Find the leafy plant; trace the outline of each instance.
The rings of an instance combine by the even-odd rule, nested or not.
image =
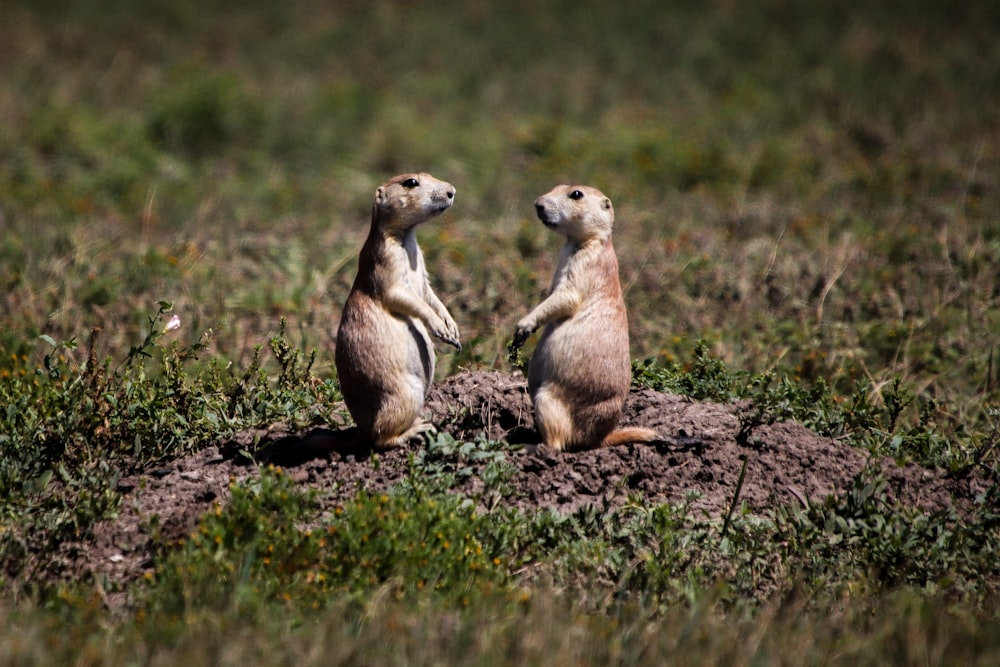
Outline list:
[[[257,480],[233,487],[231,500],[205,517],[181,550],[165,552],[148,595],[158,613],[181,617],[186,610],[209,605],[224,608],[261,605],[276,602],[302,608],[323,607],[346,598],[359,601],[388,585],[396,599],[423,591],[437,591],[462,605],[506,582],[506,554],[492,552],[482,536],[485,520],[470,502],[445,494],[429,494],[410,486],[411,493],[362,494],[323,517],[313,493],[302,493],[280,469],[266,468]]]
[[[75,339],[59,343],[47,335],[40,338],[49,349],[33,375],[17,373],[0,376],[0,400],[3,404],[0,439],[4,454],[0,459],[0,492],[4,499],[0,513],[6,523],[0,533],[0,562],[6,575],[26,585],[46,564],[38,556],[66,540],[85,538],[94,523],[114,512],[118,505],[117,479],[121,473],[143,469],[196,448],[228,432],[284,417],[295,424],[329,423],[340,392],[334,383],[317,381],[286,339],[284,327],[271,343],[280,371],[275,382],[252,368],[243,377],[223,376],[215,365],[200,367],[195,364],[206,345],[200,341],[190,345],[161,344],[163,338],[178,327],[178,319],[163,322],[172,305],[161,301],[155,314],[148,317],[146,335],[116,364],[109,358],[100,361],[96,352],[101,331],[92,331],[83,360],[78,362],[71,355],[78,350]],[[24,515],[17,507],[32,506],[34,511]],[[250,375],[257,376],[250,391],[247,387]]]

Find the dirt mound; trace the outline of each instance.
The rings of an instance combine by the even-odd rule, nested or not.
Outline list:
[[[637,495],[653,503],[688,501],[693,509],[715,517],[727,512],[743,475],[738,498],[754,512],[779,505],[816,503],[848,491],[855,477],[870,463],[866,454],[836,441],[821,437],[793,421],[747,428],[748,404],[719,405],[643,389],[633,391],[627,402],[622,424],[655,428],[665,439],[661,445],[633,445],[561,455],[540,446],[534,453],[513,446],[508,458],[513,466],[510,501],[526,511],[544,506],[567,512],[591,502],[618,506]],[[117,583],[130,580],[151,566],[152,519],[161,540],[185,537],[194,527],[198,517],[216,501],[226,502],[230,482],[256,475],[258,466],[239,453],[251,443],[266,443],[257,460],[283,467],[298,483],[323,489],[325,501],[335,505],[363,489],[377,491],[393,485],[407,475],[409,458],[416,446],[380,453],[374,466],[369,450],[354,445],[354,428],[316,429],[304,434],[286,434],[279,429],[249,432],[158,469],[121,480],[120,487],[126,496],[118,517],[96,527],[92,542],[67,547],[59,569],[79,576],[89,571]],[[432,420],[458,440],[470,441],[484,434],[491,440],[527,444],[537,442],[527,388],[521,375],[464,371],[434,386],[426,404]],[[968,507],[985,485],[974,478],[953,478],[916,466],[899,467],[881,462],[890,482],[890,491],[902,502],[931,512],[949,506]],[[473,469],[459,490],[475,494],[483,485],[476,473],[485,464],[464,460],[453,464]]]
[[[755,511],[778,505],[815,503],[845,493],[870,461],[867,454],[840,442],[822,437],[793,421],[747,427],[752,406],[747,403],[723,405],[642,389],[632,391],[626,403],[621,425],[651,427],[663,436],[665,443],[653,446],[640,444],[561,455],[542,448],[532,454],[523,453],[512,458],[518,472],[512,482],[518,507],[554,507],[568,512],[588,502],[605,501],[616,507],[631,495],[639,495],[651,502],[679,503],[694,494],[690,506],[714,517],[724,513],[732,502],[742,473],[739,500]],[[426,403],[435,422],[458,439],[469,440],[484,432],[489,439],[528,444],[538,442],[527,387],[522,376],[483,372],[463,372],[433,387]],[[964,507],[986,486],[976,479],[952,479],[916,465],[898,467],[887,461],[878,462],[890,481],[890,492],[906,503],[926,511],[936,511],[957,503]]]

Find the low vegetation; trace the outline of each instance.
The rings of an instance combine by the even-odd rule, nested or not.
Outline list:
[[[1000,265],[999,14],[993,3],[672,3],[511,3],[491,11],[470,3],[254,2],[216,7],[190,2],[6,4],[0,11],[0,518],[0,616],[10,630],[0,641],[0,659],[10,664],[235,664],[249,662],[316,664],[605,664],[916,663],[993,664],[1000,655],[1000,461],[1000,301],[996,267]],[[790,419],[873,454],[987,480],[973,511],[926,513],[896,504],[874,469],[839,500],[750,514],[735,501],[727,517],[706,517],[681,504],[523,513],[506,506],[508,443],[459,442],[441,433],[414,450],[405,482],[330,508],[319,489],[304,491],[278,467],[237,483],[185,540],[160,540],[155,561],[125,590],[65,576],[64,552],[121,509],[120,475],[144,472],[239,432],[281,422],[294,429],[342,422],[331,348],[333,328],[353,275],[374,186],[386,176],[416,167],[446,178],[459,188],[454,211],[420,231],[432,279],[463,330],[463,352],[441,355],[442,375],[471,364],[502,369],[513,324],[544,287],[558,242],[532,218],[531,199],[560,181],[592,182],[616,201],[618,248],[631,319],[635,383],[716,402],[751,401],[756,422]],[[451,492],[469,457],[488,462],[481,497]]]

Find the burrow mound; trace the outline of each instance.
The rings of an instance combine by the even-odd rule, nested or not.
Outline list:
[[[960,512],[970,508],[987,483],[974,475],[954,476],[913,465],[901,467],[885,461],[871,462],[866,454],[837,441],[821,437],[793,421],[741,428],[741,416],[752,408],[746,404],[723,405],[642,389],[632,391],[627,401],[622,424],[656,429],[664,438],[664,444],[624,446],[577,453],[553,453],[542,446],[532,453],[514,444],[506,455],[514,469],[504,501],[528,511],[546,507],[568,512],[590,503],[616,508],[635,496],[652,503],[687,503],[696,512],[715,517],[724,514],[733,501],[745,462],[738,500],[756,513],[780,505],[819,503],[847,492],[867,464],[878,463],[889,482],[889,493],[899,502],[931,512],[953,506]],[[95,575],[122,584],[153,566],[150,521],[156,515],[160,540],[175,540],[190,534],[200,516],[216,502],[226,502],[231,482],[257,475],[259,463],[279,465],[300,485],[320,488],[323,501],[334,507],[362,490],[381,491],[407,476],[410,457],[420,445],[379,453],[376,466],[371,451],[354,444],[355,429],[333,423],[327,428],[291,434],[277,426],[267,431],[250,431],[157,469],[121,479],[120,488],[125,495],[118,518],[98,524],[90,541],[65,547],[59,558],[42,569],[65,576]],[[527,444],[536,439],[528,391],[522,375],[485,371],[463,371],[433,386],[426,405],[431,421],[460,441],[470,441],[484,435],[491,440]],[[484,487],[477,474],[485,462],[449,460],[444,465],[467,470],[457,491],[476,494]],[[257,444],[263,445],[255,462],[239,453]]]

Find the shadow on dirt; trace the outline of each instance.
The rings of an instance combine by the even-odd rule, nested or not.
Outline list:
[[[365,462],[369,460],[374,450],[371,443],[362,438],[356,426],[342,429],[315,428],[301,435],[294,434],[282,437],[258,450],[253,456],[252,463],[265,465],[269,464],[286,468],[295,468],[319,459],[330,460],[336,457],[343,461],[352,462]],[[225,456],[227,446],[238,451],[243,447],[236,441],[231,441],[221,447]],[[247,466],[252,460],[244,456],[239,456]]]

